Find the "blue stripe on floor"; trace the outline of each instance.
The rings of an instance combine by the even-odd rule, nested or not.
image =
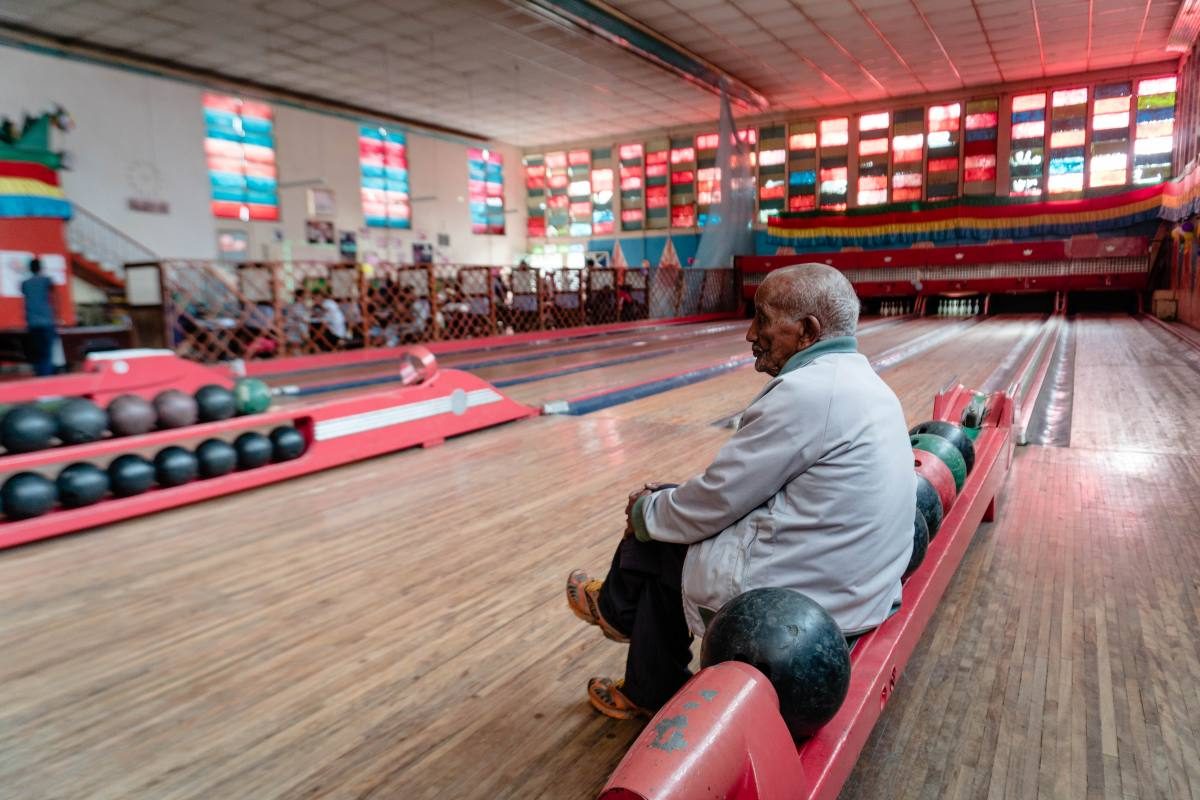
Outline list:
[[[566,367],[556,370],[508,379],[493,381],[493,385],[498,388],[502,388],[554,378],[612,366],[627,364],[694,349],[704,343],[696,342],[665,349],[649,351],[576,366]]]
[[[649,340],[627,339],[622,341],[601,343],[588,347],[580,347],[538,352],[462,364],[446,365],[450,368],[470,371],[468,370],[519,363],[578,353],[586,353],[626,346],[633,346],[639,341]],[[668,338],[685,338],[723,332],[744,326],[740,321],[732,325],[727,324],[707,327],[699,330],[682,332],[677,337],[673,336]],[[663,341],[668,339],[658,338],[651,341]]]
[[[691,371],[674,376],[602,394],[582,400],[566,404],[565,413],[572,415],[582,415],[639,399],[662,392],[699,382],[748,365],[754,362],[753,355],[729,360],[724,363]]]
[[[639,339],[599,344],[591,347],[575,348],[553,351],[544,351],[471,363],[447,365],[447,368],[466,371],[538,360],[558,356],[592,352],[626,346],[633,346]],[[279,393],[289,397],[302,397],[352,389],[396,383],[402,381],[398,373],[299,387],[286,385],[279,388]],[[502,381],[493,384],[500,388],[612,365],[636,361],[695,347],[697,342],[664,350],[650,351],[604,362],[569,368],[553,373],[545,373]],[[742,326],[740,321],[733,325],[717,325],[679,335],[678,338],[691,338],[721,332]]]

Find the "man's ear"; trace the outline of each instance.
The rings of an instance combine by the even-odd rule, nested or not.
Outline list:
[[[802,334],[807,346],[812,344],[819,340],[822,332],[822,327],[820,322],[814,315],[808,315],[801,320],[802,328]]]

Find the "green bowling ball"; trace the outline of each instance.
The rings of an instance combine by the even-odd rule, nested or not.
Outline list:
[[[260,380],[251,378],[237,380],[234,390],[234,395],[236,410],[239,415],[246,415],[263,413],[270,407],[272,396],[270,388],[267,384]]]
[[[941,460],[950,470],[953,475],[957,493],[961,491],[967,475],[967,466],[960,451],[949,440],[934,434],[924,433],[911,436],[910,440],[912,448],[927,452]]]

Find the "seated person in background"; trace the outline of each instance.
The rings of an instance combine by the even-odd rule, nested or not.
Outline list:
[[[756,291],[756,313],[747,333],[758,370],[772,377],[746,410],[737,431],[702,474],[677,487],[649,483],[629,496],[626,530],[605,580],[591,580],[579,569],[568,577],[567,596],[571,611],[615,640],[629,643],[624,680],[593,678],[588,683],[589,702],[601,713],[619,719],[649,714],[661,707],[689,679],[692,634],[702,636],[711,614],[740,593],[760,587],[787,587],[804,593],[827,609],[847,636],[863,633],[882,623],[901,602],[901,577],[912,552],[915,483],[909,439],[900,402],[855,347],[859,302],[849,281],[833,267],[808,263],[771,272]]]
[[[412,288],[407,286],[402,289],[401,296],[401,308],[403,316],[397,328],[400,339],[403,343],[411,343],[421,341],[427,338],[431,315],[431,305],[427,297],[418,297]]]
[[[239,341],[239,346],[244,345],[244,352],[237,354],[249,357],[272,355],[277,351],[277,343],[274,336],[275,309],[271,303],[263,301],[255,304],[248,312],[244,326],[245,330],[243,336],[244,342]]]
[[[344,340],[348,346],[357,347],[364,346],[362,335],[362,325],[363,319],[362,310],[357,298],[351,297],[341,301],[338,305],[342,313],[346,329]]]
[[[492,293],[496,311],[497,332],[504,333],[512,324],[508,287],[505,283],[501,270],[494,268],[492,272]]]
[[[314,304],[312,310],[311,339],[319,350],[331,350],[339,348],[346,338],[347,329],[345,318],[340,307],[330,296],[327,290],[319,289],[314,293]]]
[[[306,294],[304,288],[296,289],[293,301],[283,308],[285,338],[290,350],[299,350],[309,338],[309,329],[310,315],[306,300]]]

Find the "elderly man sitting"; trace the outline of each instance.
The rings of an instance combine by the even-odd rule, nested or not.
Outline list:
[[[901,577],[911,554],[915,482],[911,451],[900,402],[855,348],[859,301],[849,281],[837,270],[816,263],[772,271],[757,290],[755,315],[747,333],[757,369],[772,378],[744,413],[738,429],[703,473],[679,486],[649,484],[629,496],[627,528],[605,580],[590,579],[578,569],[568,577],[567,596],[572,611],[614,640],[629,643],[624,680],[593,678],[588,683],[589,702],[603,714],[622,719],[651,713],[665,703],[689,678],[692,634],[703,635],[707,620],[728,600],[755,587],[785,587],[799,590],[824,606],[848,637],[868,631],[883,622],[901,602]]]

